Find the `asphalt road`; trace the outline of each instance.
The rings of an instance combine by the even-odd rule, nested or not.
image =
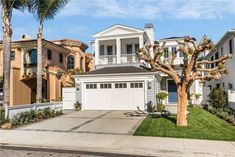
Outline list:
[[[20,147],[4,146],[0,146],[0,157],[145,157],[143,156],[130,155],[122,154],[116,154],[95,152],[88,152],[69,150],[64,150],[52,149],[38,148]]]

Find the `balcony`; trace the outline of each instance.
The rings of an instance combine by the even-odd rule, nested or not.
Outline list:
[[[120,62],[123,63],[135,63],[139,62],[139,60],[136,54],[134,53],[130,54],[121,54]]]
[[[117,56],[115,55],[101,55],[103,56],[99,56],[99,64],[103,65],[106,64],[116,64],[117,62]]]

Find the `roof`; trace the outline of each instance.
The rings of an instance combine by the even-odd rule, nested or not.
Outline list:
[[[99,69],[84,73],[80,74],[81,75],[89,75],[104,74],[118,74],[133,73],[147,73],[152,72],[147,70],[147,69],[140,68],[133,66],[117,66],[115,67],[107,67]]]
[[[185,37],[169,37],[160,39],[158,40],[168,40],[181,39]]]
[[[49,40],[52,42],[56,44],[60,45],[64,46],[62,45],[73,46],[84,46],[86,50],[88,47],[89,46],[85,43],[79,40],[69,39],[61,39],[59,40]]]

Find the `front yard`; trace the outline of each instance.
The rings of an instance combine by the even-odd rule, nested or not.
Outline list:
[[[155,118],[150,116],[146,117],[146,118],[138,128],[134,134],[134,135],[147,136],[170,137],[184,138],[199,139],[220,140],[235,141],[235,128],[216,116],[201,108],[194,107],[190,107],[189,109],[188,120],[188,127],[177,127],[175,123],[176,123],[176,116],[162,117]]]

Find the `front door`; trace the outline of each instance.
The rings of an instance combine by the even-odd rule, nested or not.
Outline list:
[[[167,80],[168,86],[168,103],[170,104],[178,102],[177,101],[177,94],[176,85],[174,81],[172,80]]]

